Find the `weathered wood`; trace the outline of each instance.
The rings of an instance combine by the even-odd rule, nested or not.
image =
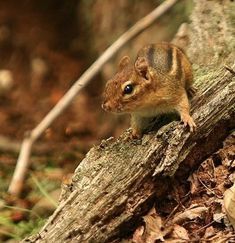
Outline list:
[[[197,131],[191,135],[180,123],[176,121],[164,126],[157,131],[145,135],[141,141],[124,140],[128,132],[124,133],[118,140],[111,139],[104,141],[98,146],[92,148],[85,158],[77,168],[70,185],[65,185],[59,206],[40,232],[40,233],[25,240],[33,242],[119,242],[122,237],[126,236],[137,223],[140,218],[151,206],[153,200],[156,195],[164,194],[167,190],[167,175],[174,175],[180,165],[194,166],[218,148],[231,129],[235,129],[235,75],[224,68],[224,63],[235,70],[235,51],[234,25],[235,4],[229,1],[212,1],[196,0],[192,19],[192,33],[190,38],[192,42],[189,51],[194,62],[196,86],[198,90],[192,101],[192,113],[197,126]],[[216,17],[221,23],[214,23]]]

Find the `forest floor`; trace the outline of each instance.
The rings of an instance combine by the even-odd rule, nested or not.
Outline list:
[[[103,138],[120,133],[122,128],[114,129],[117,119],[101,111],[101,93],[103,86],[102,80],[98,77],[77,97],[73,103],[54,123],[34,146],[31,161],[31,165],[28,172],[23,191],[19,199],[6,193],[14,171],[21,141],[25,133],[36,126],[58,101],[80,75],[88,65],[81,50],[83,46],[76,49],[75,41],[76,37],[69,23],[63,23],[66,14],[59,10],[46,13],[36,7],[34,3],[26,4],[26,0],[16,9],[14,1],[2,2],[0,4],[0,73],[6,70],[10,71],[9,87],[0,89],[0,122],[1,126],[0,141],[0,242],[10,239],[19,240],[38,228],[53,211],[59,196],[61,183],[69,179],[71,174],[85,155],[91,146],[98,143]],[[55,4],[49,8],[60,7],[55,0]],[[64,28],[68,29],[67,35],[64,35]]]
[[[5,241],[17,242],[26,236],[38,230],[55,208],[59,197],[61,183],[69,181],[74,170],[86,154],[90,147],[111,136],[118,136],[128,125],[125,118],[112,116],[103,112],[100,107],[103,84],[98,76],[76,99],[73,103],[54,123],[34,146],[31,162],[22,194],[19,198],[9,195],[7,191],[16,163],[20,144],[26,131],[35,127],[57,102],[87,67],[89,61],[84,61],[84,53],[74,44],[76,39],[72,27],[65,36],[62,30],[68,26],[60,26],[62,15],[57,15],[50,12],[43,14],[31,4],[23,4],[15,8],[14,1],[0,2],[0,71],[9,70],[12,76],[12,86],[0,92],[0,122],[1,126],[0,141],[0,242]],[[235,136],[233,133],[224,143],[224,147],[209,158],[198,168],[197,167],[185,183],[185,188],[175,185],[167,200],[156,199],[156,206],[160,207],[160,212],[151,212],[144,217],[145,229],[141,226],[135,232],[132,241],[137,242],[144,242],[152,236],[151,240],[174,239],[174,233],[182,238],[182,242],[186,242],[193,237],[197,241],[199,236],[207,242],[229,242],[230,238],[234,240],[234,234],[226,219],[222,205],[222,197],[225,189],[231,186],[234,179],[235,163]],[[175,222],[170,231],[159,227],[168,222]],[[188,212],[187,216],[182,212]]]
[[[124,242],[133,242],[137,243],[152,242],[166,242],[170,243],[187,242],[201,242],[222,243],[235,242],[235,234],[227,217],[226,205],[234,194],[230,188],[233,184],[235,175],[235,132],[232,132],[223,143],[223,147],[214,153],[196,168],[191,172],[190,176],[185,177],[184,173],[176,175],[171,184],[171,188],[168,192],[168,197],[156,198],[154,206],[147,215],[143,216],[143,224],[136,229],[131,239]],[[224,194],[227,189],[227,196],[225,198]],[[231,213],[233,209],[231,208]]]

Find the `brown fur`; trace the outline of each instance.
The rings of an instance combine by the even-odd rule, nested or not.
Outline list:
[[[185,125],[189,125],[191,131],[195,130],[195,124],[189,113],[190,108],[188,99],[187,92],[191,92],[191,88],[193,77],[191,65],[188,59],[182,50],[174,45],[167,43],[162,43],[158,44],[153,44],[145,46],[139,51],[134,65],[131,64],[130,58],[126,56],[122,58],[119,64],[119,70],[113,78],[107,82],[104,92],[104,99],[102,107],[107,111],[122,113],[130,113],[132,117],[131,121],[131,125],[133,129],[133,137],[141,137],[143,131],[148,125],[149,118],[153,117],[160,113],[167,113],[172,111],[176,111],[180,114],[181,118]],[[126,94],[124,90],[127,85],[131,85],[133,90],[130,94]]]

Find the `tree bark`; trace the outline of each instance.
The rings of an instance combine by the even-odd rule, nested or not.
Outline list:
[[[141,141],[126,140],[128,130],[118,140],[110,139],[101,142],[99,146],[93,147],[75,171],[71,184],[64,185],[59,206],[38,234],[24,240],[25,242],[119,242],[123,237],[128,236],[140,220],[141,216],[149,210],[156,196],[161,196],[166,193],[171,180],[167,176],[172,176],[177,172],[178,176],[183,171],[188,174],[191,167],[195,166],[221,146],[223,140],[235,126],[235,74],[231,71],[235,69],[235,26],[235,3],[231,1],[213,1],[197,0],[191,17],[192,21],[190,39],[191,43],[188,50],[188,54],[193,61],[195,84],[197,91],[196,95],[192,100],[192,106],[191,113],[197,125],[197,131],[191,134],[178,121],[174,121],[162,127],[158,130],[144,135]],[[229,72],[224,65],[230,66]]]

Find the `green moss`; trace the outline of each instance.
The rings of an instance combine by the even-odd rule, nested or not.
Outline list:
[[[35,219],[37,220],[22,221],[15,225],[14,228],[14,233],[21,239],[22,239],[27,236],[36,234],[44,224],[46,220],[47,219]]]
[[[211,66],[204,66],[193,65],[194,73],[194,85],[196,86],[200,86],[200,84],[206,81],[207,82],[213,82],[214,79],[218,76],[219,72],[219,67],[218,70]]]
[[[1,236],[0,240],[3,239],[13,239],[18,241],[19,240],[24,238],[29,235],[36,234],[44,224],[46,220],[46,219],[39,218],[28,220],[30,221],[21,221],[18,223],[14,223],[11,219],[11,218],[5,215],[4,217],[3,213],[0,217],[0,227],[1,227],[5,230],[2,230],[0,236]]]

